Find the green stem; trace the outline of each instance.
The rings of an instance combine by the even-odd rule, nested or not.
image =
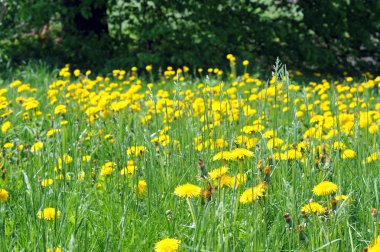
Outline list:
[[[193,222],[193,226],[196,227],[196,223],[197,224],[195,211],[193,203],[191,202],[189,198],[186,198],[187,204],[188,204],[191,215]]]

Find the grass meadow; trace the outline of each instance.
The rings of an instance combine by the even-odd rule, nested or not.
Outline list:
[[[0,251],[156,251],[160,252],[195,251],[380,251],[379,222],[377,211],[379,207],[379,157],[380,104],[379,91],[380,77],[367,73],[357,78],[348,77],[333,79],[317,74],[311,80],[294,81],[301,72],[288,70],[278,61],[268,79],[249,73],[249,61],[239,62],[230,54],[231,71],[227,73],[215,68],[195,69],[148,66],[144,69],[119,69],[99,77],[89,70],[72,69],[69,65],[56,71],[34,68],[19,71],[13,78],[3,82],[0,91],[1,154],[0,159]],[[239,64],[246,70],[237,77],[235,68]]]

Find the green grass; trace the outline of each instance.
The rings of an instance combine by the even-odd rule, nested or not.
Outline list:
[[[156,77],[153,88],[146,87],[152,77],[145,73],[123,84],[133,74],[129,70],[121,81],[109,74],[110,80],[95,80],[97,76],[64,77],[38,66],[29,66],[3,81],[3,87],[8,91],[2,95],[9,104],[0,111],[13,110],[10,114],[1,118],[0,124],[11,121],[10,129],[1,133],[1,146],[10,141],[14,146],[9,149],[3,148],[0,160],[4,172],[0,187],[9,191],[9,200],[0,204],[0,251],[44,251],[48,248],[59,247],[65,251],[152,251],[156,242],[168,237],[181,240],[180,251],[361,251],[378,235],[378,219],[371,215],[371,208],[379,208],[379,162],[362,163],[371,153],[379,151],[378,131],[372,132],[369,127],[380,123],[380,100],[369,83],[378,85],[380,81],[358,79],[349,83],[344,80],[331,81],[325,92],[332,105],[324,112],[316,100],[323,101],[315,88],[323,85],[321,80],[314,86],[300,81],[298,91],[292,90],[284,68],[279,63],[275,70],[276,81],[270,82],[261,78],[262,85],[257,85],[258,79],[222,79],[213,74],[199,78],[186,77],[184,81],[174,81],[164,76]],[[181,184],[191,183],[206,189],[210,179],[201,179],[197,159],[202,159],[207,171],[227,165],[230,177],[239,173],[245,173],[248,181],[236,188],[213,186],[211,201],[203,200],[201,196],[188,200],[174,195],[174,189]],[[253,157],[232,161],[211,161],[219,150],[208,147],[199,152],[193,138],[200,137],[203,142],[223,138],[227,143],[223,150],[231,150],[239,146],[234,142],[239,134],[258,139],[257,145],[250,147]],[[303,141],[305,131],[316,124],[309,121],[314,115],[321,115],[331,110],[333,126],[323,129],[323,135],[309,138],[310,150],[302,151],[302,160],[268,160],[276,153],[282,153]],[[259,160],[271,170],[265,196],[250,204],[239,203],[240,195],[248,188],[265,181],[265,173],[257,167]],[[337,184],[339,189],[336,195],[346,194],[350,200],[339,202],[333,211],[330,202],[332,196],[314,196],[312,188],[325,179]],[[327,208],[328,214],[301,214],[301,208],[312,199]],[[263,133],[273,129],[276,136],[282,139],[287,147],[268,149],[267,144],[271,139],[264,138]],[[50,221],[37,218],[38,211],[51,206],[61,211],[61,216]],[[342,152],[331,147],[335,141],[340,141],[357,153],[355,158],[341,159]],[[345,133],[336,117],[344,113],[352,115],[353,130]],[[151,142],[166,125],[172,127],[166,132],[171,141],[166,145]],[[28,110],[17,101],[21,97],[33,97],[40,103],[37,108]],[[261,117],[263,129],[252,134],[240,132],[244,126],[251,125]],[[133,175],[123,176],[118,172],[132,159],[138,169]],[[36,89],[17,93],[17,87],[8,87],[16,78]],[[139,157],[127,155],[128,146],[146,146],[147,151]],[[109,161],[116,164],[111,175],[101,176],[101,166]],[[112,102],[125,99],[129,104],[118,112],[112,111]],[[92,121],[86,114],[84,106],[101,106]],[[62,165],[62,170],[57,170],[59,158],[66,154],[72,157],[72,163]],[[147,191],[141,196],[134,189],[143,178],[147,183]],[[313,108],[301,117],[295,116],[303,104],[314,104]],[[313,148],[322,144],[330,146],[321,158]],[[61,115],[53,113],[57,104],[66,104],[67,113]],[[39,140],[44,144],[40,153],[32,153],[31,146]],[[47,95],[49,89],[57,89],[56,101],[53,105]],[[77,91],[87,86],[88,93],[80,103]],[[244,105],[249,105],[258,112],[248,115],[244,114]],[[53,178],[53,185],[41,187],[41,179]],[[338,91],[343,86],[363,88],[363,92],[354,90]],[[336,135],[327,139],[322,138],[332,129],[337,129]],[[48,138],[47,133],[52,128],[61,129],[58,133]],[[58,80],[66,81],[64,85],[55,88],[50,86]],[[288,226],[283,216],[289,212],[292,225]],[[212,130],[201,130],[205,126],[218,121]],[[160,98],[161,91],[168,91],[168,100]],[[132,85],[142,86],[132,96]],[[338,100],[347,105],[347,109],[339,109]],[[146,123],[142,123],[141,118],[148,115],[152,118]],[[113,99],[98,102],[114,92]],[[368,123],[359,123],[365,116],[371,117]],[[84,155],[92,156],[89,162],[81,161]],[[207,91],[206,87],[215,87],[214,93]],[[126,93],[122,99],[115,92]],[[85,174],[83,179],[77,179],[81,172]],[[349,106],[354,101],[359,101],[357,106]],[[59,174],[69,179],[56,179]],[[330,120],[326,113],[323,120]],[[197,88],[201,82],[205,88]],[[71,84],[83,84],[74,88]],[[25,121],[25,112],[30,116]],[[284,99],[284,93],[288,98],[288,103]],[[222,82],[224,87],[217,87]]]

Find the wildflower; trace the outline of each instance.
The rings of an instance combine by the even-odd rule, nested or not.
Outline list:
[[[305,205],[301,208],[301,211],[307,213],[319,213],[321,214],[325,212],[325,211],[324,207],[320,204],[316,202],[311,202]]]
[[[53,184],[53,179],[45,179],[41,181],[41,185],[44,187],[46,187]]]
[[[269,139],[267,143],[267,148],[270,149],[271,149],[282,146],[284,142],[282,139],[278,138],[271,138],[273,139]]]
[[[352,198],[349,197],[345,195],[338,195],[333,198],[333,200],[337,201],[335,202],[341,201],[341,202],[345,201],[349,203],[352,203]]]
[[[65,105],[59,104],[61,105],[57,105],[54,110],[54,114],[58,114],[61,115],[66,114],[67,110]]]
[[[11,123],[8,121],[7,121],[3,123],[1,127],[2,132],[4,133],[11,127]]]
[[[367,252],[379,252],[380,250],[380,235],[376,237],[366,249]]]
[[[351,149],[347,149],[343,151],[342,155],[342,159],[351,159],[355,157],[356,156],[356,152],[353,150]]]
[[[224,166],[220,168],[214,169],[210,172],[208,173],[211,180],[212,179],[216,179],[221,177],[227,173],[228,172],[228,168],[225,166]]]
[[[46,135],[49,137],[53,136],[55,134],[60,132],[60,129],[51,129],[47,131]]]
[[[181,241],[173,238],[166,238],[160,241],[155,244],[155,252],[175,252],[179,249]]]
[[[230,160],[232,159],[232,155],[230,151],[222,151],[213,156],[212,160],[214,161],[223,159],[224,160]]]
[[[101,168],[101,173],[100,173],[102,176],[109,175],[114,171],[114,166],[115,168],[116,164],[115,162],[108,162],[104,164]]]
[[[58,159],[58,163],[61,164],[63,163],[68,164],[72,163],[73,159],[70,155],[66,154],[63,155],[63,156]]]
[[[6,202],[8,199],[9,198],[9,194],[7,190],[3,189],[0,188],[0,203],[2,202]]]
[[[62,249],[58,247],[54,247],[54,250],[52,250],[49,248],[45,251],[47,252],[62,252]]]
[[[251,203],[255,201],[264,196],[264,195],[266,188],[266,184],[262,184],[264,183],[260,184],[259,184],[254,187],[253,187],[246,189],[240,197],[240,203],[244,204]]]
[[[313,191],[314,195],[319,196],[324,196],[329,195],[337,191],[338,190],[338,186],[335,184],[329,181],[323,181],[314,187],[312,191]]]
[[[3,147],[6,149],[9,149],[13,147],[15,145],[12,143],[9,142],[5,143]]]
[[[147,185],[147,184],[145,180],[140,180],[139,179],[138,184],[134,189],[134,190],[137,194],[141,196],[145,194],[146,193]]]
[[[176,195],[183,198],[193,198],[199,196],[201,193],[201,187],[188,183],[181,185],[176,187],[174,193]]]
[[[233,187],[234,185],[234,178],[230,176],[224,176],[220,177],[218,179],[214,180],[214,184],[215,186],[224,187],[224,186]]]
[[[142,146],[132,146],[127,149],[127,154],[129,155],[133,155],[137,157],[141,156],[143,153],[144,152],[146,151],[146,147]]]
[[[56,219],[61,217],[61,213],[58,209],[52,208],[44,208],[43,210],[38,212],[38,214],[37,214],[39,219],[52,220]]]
[[[89,155],[86,155],[82,156],[82,161],[85,162],[89,162],[91,160],[91,156]]]
[[[150,72],[152,69],[152,65],[147,65],[146,67],[146,71]]]
[[[284,153],[281,157],[281,159],[288,160],[298,160],[302,158],[302,154],[301,152],[294,149],[291,149]]]
[[[233,182],[231,186],[232,187],[237,187],[243,184],[247,181],[247,176],[246,174],[238,173],[234,178]]]
[[[124,168],[120,170],[120,174],[123,175],[133,174],[137,169],[137,166],[132,165],[134,164],[130,165],[128,163],[127,167],[124,167]]]
[[[43,142],[36,142],[36,143],[32,145],[31,150],[31,152],[36,153],[38,153],[43,147]]]
[[[231,151],[231,155],[233,160],[238,159],[244,159],[246,157],[251,157],[255,154],[253,152],[243,148],[237,148]]]
[[[243,63],[244,66],[248,66],[249,65],[249,61],[248,60],[244,60]]]

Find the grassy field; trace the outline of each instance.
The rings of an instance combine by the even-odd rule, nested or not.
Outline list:
[[[165,68],[156,76],[149,65],[146,69],[115,70],[103,77],[68,67],[52,72],[41,69],[20,71],[12,80],[4,81],[0,90],[1,137],[0,220],[0,251],[297,251],[380,251],[379,222],[377,211],[379,207],[379,154],[380,100],[378,92],[380,78],[369,74],[359,78],[326,79],[316,73],[315,82],[294,83],[293,77],[302,73],[288,71],[277,62],[271,78],[267,80],[246,73],[236,77],[234,58],[230,56],[231,73],[224,73],[218,69]],[[242,64],[248,69],[249,62]]]

